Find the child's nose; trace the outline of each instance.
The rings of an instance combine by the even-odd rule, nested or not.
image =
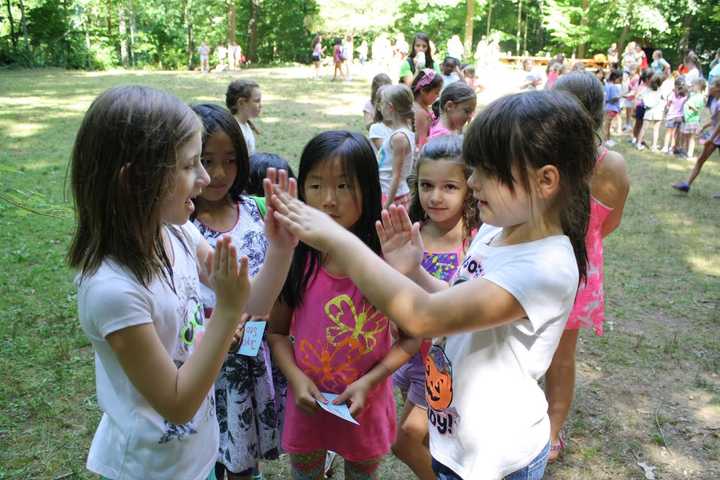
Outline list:
[[[198,178],[198,182],[203,188],[209,184],[210,182],[210,177],[204,166],[200,165],[200,174]]]

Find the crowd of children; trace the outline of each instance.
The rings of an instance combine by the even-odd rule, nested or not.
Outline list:
[[[704,132],[713,127],[689,180],[673,186],[687,192],[706,158],[720,145],[720,78],[707,85],[700,75],[668,76],[669,66],[658,53],[647,68],[612,69],[607,77],[550,66],[546,88],[536,92],[542,77],[528,74],[522,92],[498,98],[478,113],[474,71],[450,56],[437,66],[427,35],[416,34],[397,83],[385,73],[373,77],[369,99],[362,112],[367,135],[341,130],[321,132],[309,140],[300,155],[297,179],[283,157],[255,151],[263,97],[256,81],[236,80],[227,87],[224,107],[214,104],[186,105],[168,93],[140,86],[115,87],[101,94],[91,105],[77,134],[71,162],[71,184],[78,222],[68,258],[77,276],[79,321],[95,349],[97,396],[103,415],[90,448],[87,468],[109,480],[129,478],[262,479],[261,464],[288,454],[292,479],[324,479],[335,454],[344,458],[346,479],[377,479],[382,457],[392,452],[421,479],[540,479],[565,446],[561,432],[574,395],[575,351],[580,327],[603,334],[603,238],[618,228],[630,187],[624,161],[609,137],[624,119],[638,149],[652,130],[651,150],[693,153]],[[405,404],[398,417],[393,388],[400,390]],[[702,128],[699,120],[708,104],[712,121]],[[323,47],[316,38],[312,57],[319,62]],[[253,351],[247,352],[246,339],[259,336]],[[348,407],[344,419],[328,411]],[[347,55],[339,41],[333,56]],[[659,128],[667,128],[661,150]]]

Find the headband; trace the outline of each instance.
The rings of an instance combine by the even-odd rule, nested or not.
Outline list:
[[[433,69],[426,68],[420,71],[424,74],[424,77],[418,81],[415,87],[414,91],[416,92],[426,87],[434,80],[436,73]]]

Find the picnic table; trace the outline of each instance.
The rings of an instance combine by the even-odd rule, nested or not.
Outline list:
[[[500,56],[498,60],[502,63],[512,65],[520,65],[524,60],[529,59],[533,61],[537,65],[547,66],[550,61],[554,59],[554,57],[539,56]],[[574,59],[565,59],[571,65],[577,62],[583,62],[586,69],[608,68],[608,61],[591,58],[586,58],[584,59],[576,58]]]

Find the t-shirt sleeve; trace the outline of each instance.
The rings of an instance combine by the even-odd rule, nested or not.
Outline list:
[[[197,251],[198,246],[204,241],[204,237],[200,232],[195,224],[189,221],[181,226],[182,231],[184,232],[190,243],[189,247],[193,249],[194,252]]]
[[[99,335],[103,338],[114,332],[130,327],[153,322],[151,315],[151,305],[148,291],[143,291],[141,286],[132,283],[128,280],[118,276],[105,278],[97,277],[85,281],[91,282],[86,286],[80,306],[83,310],[82,315],[92,325]]]
[[[368,138],[371,139],[379,138],[383,138],[383,136],[381,132],[382,126],[382,125],[378,123],[375,123],[371,125],[371,126],[368,133]]]
[[[488,272],[484,278],[503,288],[515,298],[525,311],[527,318],[516,322],[515,326],[528,335],[534,334],[549,322],[556,320],[566,321],[574,301],[578,285],[578,271],[571,245],[563,243],[547,246],[541,250],[528,250],[521,252],[500,268]]]
[[[399,78],[401,79],[405,77],[406,76],[412,75],[412,72],[409,64],[407,60],[406,60],[401,63],[399,74]]]

